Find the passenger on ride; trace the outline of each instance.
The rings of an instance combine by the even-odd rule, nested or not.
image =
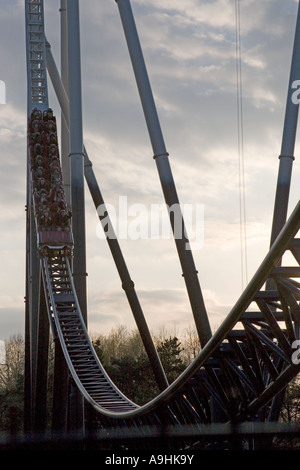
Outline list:
[[[61,173],[59,168],[54,168],[51,172],[51,184],[53,189],[57,184],[59,184],[61,180]]]
[[[36,206],[39,203],[40,199],[40,193],[35,186],[33,189],[33,198],[35,202]]]
[[[51,171],[53,171],[57,169],[58,171],[60,168],[60,166],[59,161],[57,155],[53,155],[51,158],[51,162],[49,166],[50,166]]]
[[[57,225],[63,230],[68,230],[70,226],[70,223],[71,213],[67,211],[64,209],[63,209],[58,212]]]
[[[39,178],[36,185],[36,189],[39,191],[41,191],[43,188],[47,193],[49,189],[49,184],[46,180],[46,179],[42,177],[40,178]]]
[[[40,202],[38,206],[38,210],[39,214],[45,213],[45,211],[48,211],[50,215],[50,210],[47,197],[45,196],[47,195],[43,195]]]
[[[46,189],[42,188],[39,192],[36,187],[35,189],[34,187],[33,193],[34,199],[37,205],[38,206],[43,199],[46,198],[46,199],[48,198],[47,195],[48,194]]]
[[[50,108],[49,108],[43,112],[43,120],[46,121],[55,119],[53,115],[53,110]]]
[[[41,154],[37,155],[35,159],[34,160],[33,168],[36,169],[39,167],[44,167],[44,159]]]
[[[45,131],[45,132],[50,133],[55,133],[56,131],[56,124],[54,120],[48,120],[45,125],[44,127]]]
[[[45,168],[41,166],[40,166],[38,167],[37,167],[34,174],[35,178],[39,179],[40,178],[45,177],[46,171],[45,173]]]
[[[49,134],[46,134],[45,138],[48,145],[52,144],[56,144],[57,146],[57,137],[56,133],[53,133],[53,132]]]
[[[31,129],[32,133],[40,132],[41,130],[41,124],[39,120],[35,120],[32,122]]]
[[[38,144],[36,143],[42,144],[43,142],[43,138],[41,133],[40,132],[36,132],[31,135],[31,140],[32,144]]]
[[[64,203],[64,196],[62,190],[59,188],[55,188],[52,193],[52,199],[51,197],[52,202],[56,203],[57,205],[61,205],[61,203]]]
[[[48,230],[52,228],[52,219],[50,215],[48,210],[46,210],[39,216],[38,221],[38,225],[40,226],[41,230]]]
[[[57,145],[53,144],[52,143],[49,147],[49,155],[50,157],[55,156],[58,158],[58,149]]]
[[[37,156],[38,154],[42,155],[43,151],[42,146],[40,143],[38,143],[34,145],[32,150],[33,156]]]
[[[35,107],[32,111],[31,116],[31,120],[37,119],[41,119],[42,117],[42,112],[36,108]]]

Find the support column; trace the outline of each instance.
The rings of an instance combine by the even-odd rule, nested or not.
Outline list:
[[[195,265],[184,225],[183,219],[169,161],[169,155],[166,149],[155,104],[151,88],[135,23],[131,7],[129,0],[116,0],[118,7],[126,39],[139,92],[155,159],[166,203],[169,210],[176,208],[175,214],[170,213],[170,220],[181,265],[183,274],[187,289],[201,346],[203,347],[211,337],[211,331]],[[179,220],[181,224],[180,236],[176,236],[176,224]]]
[[[294,151],[297,127],[299,107],[299,98],[300,92],[298,90],[300,86],[300,6],[298,6],[298,11],[293,50],[291,67],[284,123],[281,151],[279,158],[280,159],[277,184],[273,220],[271,236],[271,246],[276,238],[286,221],[287,217],[289,196],[293,162],[294,158]]]
[[[58,338],[54,338],[55,350],[53,387],[52,433],[60,433],[64,434],[67,430],[67,426],[69,395],[69,370]],[[66,119],[63,112],[61,112],[61,163],[66,199],[68,206],[71,207],[70,165],[69,158],[69,128],[66,123]],[[61,14],[61,79],[64,83],[64,87],[68,90],[68,58],[67,23],[67,9],[66,0],[61,0],[60,10]],[[48,66],[50,45],[47,42],[47,66]],[[67,113],[69,114],[69,104]]]
[[[39,307],[40,285],[40,261],[38,257],[36,241],[37,237],[34,217],[32,204],[31,203],[29,208],[30,212],[30,241],[29,264],[29,319],[30,341],[30,363],[31,385],[31,410],[32,416],[34,416],[36,405],[36,394],[37,372],[38,342]]]
[[[34,419],[34,431],[43,437],[47,428],[47,397],[49,354],[49,320],[47,310],[47,305],[42,281],[42,277],[40,280],[40,291],[38,329],[38,341],[37,370],[36,393],[36,403]]]
[[[74,240],[74,246],[73,273],[74,283],[77,294],[80,307],[84,321],[87,323],[87,304],[86,281],[86,253],[85,220],[84,181],[84,163],[83,142],[82,119],[81,73],[80,46],[79,5],[79,0],[67,0],[67,18],[68,40],[68,73],[69,95],[69,106],[70,124],[69,128],[70,136],[70,160],[72,219],[72,225]],[[72,422],[77,431],[84,432],[84,421],[83,400],[79,393],[78,389],[75,387],[71,396]]]
[[[69,372],[61,346],[61,345],[57,336],[54,340],[55,348],[54,365],[53,388],[52,420],[52,432],[54,437],[58,434],[65,437],[68,427],[68,414],[69,406],[68,408],[69,398]]]
[[[26,211],[26,267],[25,276],[26,280],[25,289],[26,294],[25,295],[25,353],[24,376],[24,432],[27,434],[32,431],[32,406],[31,402],[32,392],[31,369],[31,353],[30,330],[30,255],[30,248],[31,244],[30,235],[31,230],[30,227],[30,192],[28,178],[27,174],[27,190]],[[28,174],[28,165],[27,167],[27,172]]]
[[[63,110],[61,113],[61,162],[64,185],[67,204],[71,207],[71,187],[70,176],[69,153],[69,127],[67,122]],[[61,0],[61,5],[60,9],[61,17],[61,79],[65,90],[68,96],[68,55],[67,20],[67,0]]]
[[[85,321],[87,321],[86,290],[86,254],[85,219],[84,180],[84,156],[83,141],[82,118],[81,77],[80,42],[79,11],[79,4],[78,0],[67,0],[68,40],[68,65],[69,87],[70,142],[69,140],[70,150],[71,186],[72,220],[72,224],[75,249],[74,249],[73,272],[75,286],[82,314]]]

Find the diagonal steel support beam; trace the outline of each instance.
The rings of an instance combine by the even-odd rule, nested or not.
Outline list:
[[[129,0],[116,0],[120,15],[134,72],[147,126],[157,168],[166,204],[170,211],[173,207],[177,207],[178,211],[175,217],[177,221],[179,217],[182,224],[181,235],[176,237],[176,225],[170,213],[170,220],[175,239],[176,246],[194,318],[195,323],[202,348],[205,345],[212,335],[199,281],[198,276],[186,231],[175,185],[163,136],[150,83],[132,11]]]
[[[294,154],[299,108],[300,67],[300,4],[299,2],[295,34],[289,82],[287,97],[282,140],[277,184],[274,209],[271,237],[271,245],[272,245],[280,231],[286,222],[292,172],[294,158]]]

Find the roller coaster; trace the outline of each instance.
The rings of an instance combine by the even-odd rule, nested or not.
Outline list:
[[[64,47],[67,43],[68,87],[58,72],[45,33],[43,0],[25,0],[26,42],[28,87],[27,200],[26,314],[25,425],[27,433],[45,432],[49,332],[55,344],[54,388],[52,410],[53,433],[86,428],[85,410],[87,405],[97,418],[98,427],[105,435],[112,448],[135,448],[137,441],[126,439],[126,431],[146,436],[147,430],[192,429],[190,434],[167,442],[168,449],[201,449],[201,435],[205,436],[205,427],[249,423],[264,424],[278,421],[285,389],[300,371],[299,347],[300,333],[300,237],[300,201],[287,219],[290,177],[292,168],[298,109],[298,104],[291,99],[295,81],[299,78],[300,22],[298,13],[283,136],[270,249],[240,297],[216,332],[212,335],[191,250],[185,250],[187,238],[175,239],[176,245],[202,349],[198,356],[174,382],[169,385],[153,342],[116,236],[106,238],[160,390],[158,395],[145,405],[139,406],[127,398],[111,380],[96,354],[87,331],[86,291],[83,184],[86,180],[96,208],[104,202],[82,138],[80,79],[79,12],[78,0],[61,0],[61,18],[65,28]],[[166,204],[171,207],[178,199],[135,24],[129,0],[116,0],[118,6],[142,104]],[[59,102],[69,143],[70,177],[71,192],[68,196],[65,182],[66,164],[60,157],[56,120],[48,101],[47,70]],[[151,440],[144,439],[142,445],[151,449]],[[119,431],[118,439],[108,438]],[[170,215],[172,229],[174,223]]]

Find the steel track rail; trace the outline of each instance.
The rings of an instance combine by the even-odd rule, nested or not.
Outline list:
[[[42,259],[42,263],[48,301],[67,363],[74,380],[85,399],[101,414],[114,420],[133,419],[154,415],[163,415],[166,422],[192,423],[197,424],[210,422],[210,403],[213,398],[225,413],[229,421],[238,417],[242,420],[246,412],[254,413],[272,400],[299,371],[300,366],[292,363],[292,342],[298,338],[299,318],[294,314],[294,333],[290,338],[277,322],[269,319],[275,318],[270,309],[264,318],[256,313],[259,318],[256,323],[249,320],[251,316],[247,309],[253,301],[261,304],[264,293],[262,289],[267,279],[271,277],[287,278],[287,268],[283,268],[283,276],[279,276],[279,268],[275,266],[285,252],[300,244],[296,236],[300,226],[300,202],[294,211],[244,292],[220,327],[195,360],[181,375],[177,380],[150,402],[142,406],[138,406],[126,398],[111,381],[97,357],[90,340],[82,318],[75,291],[68,259],[63,256]],[[272,302],[276,301],[277,310],[280,310],[278,293],[265,292],[265,298],[270,297]],[[296,304],[300,297],[300,291],[293,283]],[[300,276],[299,267],[290,268],[292,276]],[[237,391],[234,407],[231,396],[234,387]],[[236,330],[238,323],[245,325],[243,331]],[[237,349],[235,355],[233,347],[227,348],[231,344],[235,344]],[[255,344],[255,348],[251,352],[250,344]],[[239,335],[244,339],[234,340]],[[256,365],[256,354],[260,355]],[[270,336],[271,326],[274,332]],[[225,387],[231,388],[231,394]]]
[[[108,412],[113,409],[117,413],[136,409],[137,406],[125,397],[114,385],[108,377],[95,352],[84,324],[73,282],[72,275],[68,258],[61,254],[56,257],[50,258],[44,257],[41,262],[42,266],[43,278],[45,284],[48,302],[48,311],[52,313],[58,336],[70,371],[74,380],[82,394],[89,403],[101,412]]]

